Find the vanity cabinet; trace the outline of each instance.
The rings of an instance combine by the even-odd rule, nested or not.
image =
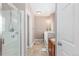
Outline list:
[[[48,42],[48,50],[49,56],[55,56],[55,41],[54,41],[51,39],[49,39]]]

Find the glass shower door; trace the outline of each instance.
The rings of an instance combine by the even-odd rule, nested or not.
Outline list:
[[[21,48],[20,44],[21,38],[21,15],[19,11],[10,10],[12,11],[8,10],[10,11],[2,11],[3,25],[3,30],[2,37],[3,35],[2,44],[2,55],[7,56],[20,56],[21,54]]]

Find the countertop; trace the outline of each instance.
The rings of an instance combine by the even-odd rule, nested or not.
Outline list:
[[[55,45],[56,41],[56,39],[55,38],[51,38],[49,39],[51,43]]]

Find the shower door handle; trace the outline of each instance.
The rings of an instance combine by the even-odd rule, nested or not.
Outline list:
[[[4,44],[4,39],[2,39],[2,44]]]

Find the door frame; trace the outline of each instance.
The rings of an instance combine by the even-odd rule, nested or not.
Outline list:
[[[54,24],[55,36],[55,41],[56,39],[55,46],[55,56],[57,56],[57,44],[58,46],[57,39],[57,3],[55,3],[55,20]]]

